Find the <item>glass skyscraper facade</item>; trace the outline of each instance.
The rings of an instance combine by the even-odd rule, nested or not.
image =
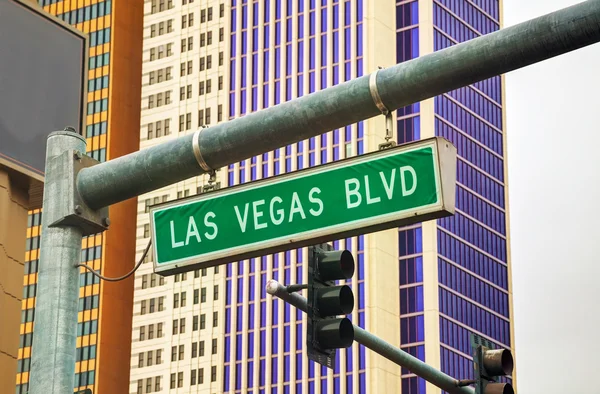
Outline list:
[[[363,75],[363,37],[364,1],[288,0],[247,1],[237,0],[231,3],[229,115],[231,119],[305,95]],[[366,364],[365,349],[356,345],[341,352],[332,371],[308,361],[305,355],[305,319],[300,311],[266,294],[266,281],[272,278],[286,284],[307,282],[306,249],[298,249],[227,265],[226,286],[224,369],[224,392],[244,393],[254,386],[256,393],[350,392],[366,390]],[[364,123],[360,122],[232,165],[227,167],[228,185],[249,182],[364,153]],[[364,240],[362,236],[335,241],[333,247],[353,250],[358,268],[355,277],[348,281],[359,301],[351,317],[356,324],[365,327]]]
[[[427,342],[434,342],[439,352],[439,369],[461,380],[473,376],[469,332],[481,335],[500,346],[511,347],[505,176],[501,76],[433,98],[433,111],[423,114],[419,102],[396,111],[398,144],[434,135],[448,138],[458,148],[457,209],[455,216],[435,222],[437,276],[434,283],[425,283],[423,260],[423,226],[419,224],[398,230],[399,343],[402,349],[427,362],[425,347]],[[374,15],[380,2],[323,0],[301,1],[270,0],[258,2],[233,0],[231,11],[230,119],[364,75],[364,49],[376,39],[364,34],[364,8],[372,6]],[[296,250],[228,265],[226,280],[226,319],[224,391],[238,393],[257,387],[260,392],[367,392],[365,355],[363,346],[340,351],[336,366],[331,373],[306,361],[302,315],[286,304],[267,296],[264,289],[269,277],[286,284],[306,282],[305,250]],[[430,48],[435,51],[500,29],[500,5],[498,1],[441,0],[431,2],[425,10],[419,10],[419,0],[396,2],[396,62],[400,63],[427,53],[420,40],[431,39]],[[363,122],[261,155],[228,167],[228,185],[238,184],[367,152],[363,143],[364,126]],[[351,318],[361,327],[365,327],[365,244],[362,236],[335,242],[333,246],[351,249],[354,243],[358,266],[357,274],[352,284],[357,300],[357,312]],[[426,334],[424,286],[437,288],[438,339]],[[401,369],[402,393],[425,393],[428,389],[425,381]],[[427,116],[430,129],[422,133],[422,116]]]

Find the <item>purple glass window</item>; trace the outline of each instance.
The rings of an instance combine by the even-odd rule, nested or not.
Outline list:
[[[316,47],[315,38],[310,38],[309,41],[309,69],[314,71],[315,67],[315,63]]]
[[[237,281],[237,302],[239,303],[243,302],[243,286],[244,286],[243,282],[243,278],[238,278]],[[240,312],[240,310],[237,311]]]
[[[252,57],[252,84],[255,85],[258,83],[258,54],[253,54]]]
[[[281,44],[281,22],[277,21],[275,24],[275,45],[277,46]]]
[[[248,24],[248,14],[247,5],[243,5],[242,8],[242,29],[246,29]]]
[[[333,29],[338,29],[339,27],[339,4],[334,4],[333,7]]]
[[[270,46],[270,25],[265,25],[264,28],[264,34],[263,45],[265,49],[269,48]]]
[[[255,333],[251,332],[249,333],[248,334],[248,340],[247,345],[248,343],[248,358],[254,358],[254,334]],[[249,305],[252,307],[253,305],[254,304]]]
[[[240,93],[241,103],[241,114],[246,114],[246,90],[242,90]],[[245,181],[245,177],[246,176],[240,178],[240,183],[242,183],[242,180]],[[241,170],[244,174],[245,175],[245,170]]]
[[[277,354],[278,352],[278,341],[279,343],[278,334],[279,330],[277,327],[273,327],[271,331],[272,338],[271,340],[272,350],[272,354]]]
[[[286,21],[286,41],[291,43],[293,34],[292,23],[292,18],[288,18]]]
[[[271,365],[272,363],[271,369],[272,373],[271,380],[271,384],[275,384],[277,383],[278,373],[278,358],[279,357],[275,356],[271,359]],[[277,390],[276,386],[274,389],[275,390]]]
[[[333,85],[337,85],[339,82],[339,67],[340,66],[336,65],[334,66],[333,67],[333,78],[332,83]]]
[[[321,66],[326,66],[327,64],[327,40],[326,35],[321,35]]]
[[[286,382],[290,380],[290,357],[289,355],[285,355],[284,358],[284,381],[286,381]],[[289,386],[285,386],[288,387],[289,389]]]
[[[298,13],[300,13],[304,12],[304,0],[297,0],[298,6]]]
[[[356,52],[357,57],[363,56],[363,24],[360,24],[356,26],[356,35],[357,33],[356,41],[357,39],[356,44],[357,48],[356,49],[357,54]]]
[[[266,302],[264,301],[262,301],[260,306],[261,310],[260,312],[261,316],[261,327],[264,327],[266,324]]]
[[[225,355],[225,362],[229,362],[230,360],[230,354],[231,346],[230,341],[231,343],[231,338],[229,335],[225,337],[225,347],[224,351]]]
[[[236,337],[236,360],[240,361],[241,359],[242,361],[242,334],[237,334]]]
[[[298,72],[300,73],[304,71],[304,41],[300,41],[298,44],[298,49],[297,47],[298,53]]]
[[[277,305],[277,301],[272,301],[272,324],[274,325],[278,324],[278,313],[279,309]],[[276,344],[272,345],[275,346],[276,346]],[[275,336],[274,338],[276,338]]]
[[[251,276],[249,282],[249,299],[250,301],[254,301],[255,297],[255,276]],[[251,314],[250,318],[253,322],[254,307],[252,304],[250,312]]]
[[[275,78],[278,79],[281,77],[281,71],[280,73],[281,65],[281,49],[280,47],[276,47],[275,50]],[[278,90],[277,88],[276,86],[276,90]]]
[[[309,155],[309,166],[311,167],[315,165],[315,154],[314,152],[310,152]]]
[[[263,81],[266,82],[270,80],[269,74],[271,67],[269,60],[270,58],[269,54],[269,50],[265,50],[263,54]]]
[[[344,71],[345,76],[344,78],[346,82],[352,78],[351,71],[351,62],[349,61],[347,62],[346,62],[344,66],[345,68],[345,73]]]
[[[227,280],[226,283],[226,305],[231,305],[231,297],[232,291],[231,284],[231,280]],[[229,264],[228,266],[230,266]]]
[[[229,383],[230,381],[230,367],[229,365],[225,365],[224,370],[224,391],[227,392],[229,391],[230,387]]]
[[[252,387],[253,385],[254,373],[254,362],[252,361],[251,360],[248,364],[247,377],[248,387]],[[248,345],[253,346],[251,341]]]
[[[252,48],[253,52],[259,51],[258,50],[259,45],[258,28],[254,28],[253,31],[253,44]]]
[[[258,6],[258,2],[254,3],[253,4],[253,26],[258,26],[259,24],[258,19],[259,11]]]
[[[312,10],[309,14],[309,32],[310,36],[314,36],[315,35],[316,25],[316,13],[313,11]]]
[[[303,96],[304,84],[304,77],[303,75],[299,75],[298,78],[298,82],[297,80],[298,86],[297,88],[298,92],[297,97],[299,97]]]
[[[275,16],[277,20],[281,19],[281,1],[283,0],[275,0]]]
[[[241,59],[241,86],[242,88],[246,87],[246,81],[247,61],[247,57],[245,56],[244,55]]]
[[[259,380],[259,384],[262,386],[266,385],[265,384],[266,366],[266,361],[267,360],[264,359],[260,360]],[[264,389],[260,389],[260,394],[264,394],[265,393]]]
[[[288,101],[292,99],[292,80],[291,78],[287,78],[286,81],[286,100],[288,100]]]
[[[264,2],[264,21],[265,23],[269,22],[270,18],[270,0],[263,0]]]
[[[323,33],[327,32],[327,10],[328,9],[324,8],[322,9],[321,10],[321,33]]]
[[[236,329],[238,332],[242,330],[243,322],[243,308],[242,306],[238,306],[237,309],[237,314]]]
[[[311,71],[309,74],[309,93],[311,93],[315,92],[315,73]]]
[[[287,76],[291,75],[292,73],[293,58],[292,55],[292,45],[293,44],[289,43],[286,46],[286,68]]]
[[[231,12],[231,32],[235,32],[236,30],[237,9],[235,8],[233,8]]]
[[[349,28],[345,28],[344,30],[345,40],[344,49],[345,47],[344,54],[344,58],[347,60],[351,58],[351,29]]]
[[[242,46],[242,55],[247,54],[247,31],[243,31],[241,32]]]
[[[265,330],[261,330],[260,333],[260,355],[261,357],[266,355],[266,332]]]
[[[263,108],[267,108],[269,105],[269,87],[266,83],[264,86],[263,84]],[[264,164],[263,167],[263,177],[266,177],[266,173],[265,168],[266,164]]]
[[[339,32],[334,30],[333,35],[333,62],[334,64],[339,62]]]
[[[286,14],[287,16],[291,16],[293,12],[293,0],[287,0]]]
[[[231,49],[230,51],[231,57],[235,57],[237,54],[236,49],[237,51],[237,46],[236,33],[233,33],[231,36]],[[236,69],[232,68],[232,72],[236,71],[234,70]],[[233,63],[236,60],[232,60]]]

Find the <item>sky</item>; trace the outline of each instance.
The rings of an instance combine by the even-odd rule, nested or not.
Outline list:
[[[590,385],[599,376],[595,357],[600,351],[600,342],[597,337],[600,330],[600,259],[597,253],[600,245],[600,210],[594,208],[600,202],[600,128],[598,124],[600,80],[600,43],[505,75],[506,77],[506,97],[509,181],[510,225],[514,306],[517,385],[518,393],[527,394],[548,393],[600,393],[598,384]],[[571,0],[504,0],[505,27],[581,2]]]

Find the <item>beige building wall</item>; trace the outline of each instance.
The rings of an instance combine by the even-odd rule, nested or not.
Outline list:
[[[17,360],[19,349],[19,335],[21,303],[22,299],[25,246],[23,236],[27,229],[27,218],[28,212],[27,207],[29,198],[26,191],[15,183],[5,168],[0,166],[0,314],[2,322],[0,326],[0,387],[13,387],[15,383],[15,374],[17,370]]]
[[[399,288],[398,283],[399,274],[398,251],[398,229],[391,229],[365,235],[366,330],[393,345],[400,348]],[[365,67],[364,71],[365,75],[371,74],[379,68],[385,68],[396,64],[396,2],[365,1]],[[401,388],[401,370],[399,366],[374,352],[367,350],[367,387],[370,393],[387,393],[392,386],[397,393]],[[365,121],[365,153],[377,151],[380,144],[385,142],[386,130],[386,119],[383,114]],[[396,111],[392,111],[391,115],[396,123]],[[397,141],[394,129],[392,141]]]
[[[140,131],[140,149],[144,149],[193,132],[204,125],[210,126],[225,120],[227,115],[228,71],[228,2],[180,0],[176,1],[149,1],[145,3],[142,84],[142,109]],[[222,391],[222,382],[225,276],[224,267],[193,271],[173,276],[163,277],[153,274],[151,253],[137,272],[135,278],[131,362],[130,393],[164,392],[175,393],[213,393]],[[149,240],[149,206],[202,193],[209,177],[202,175],[140,196],[138,200],[137,255],[139,260]],[[216,184],[223,184],[223,171],[218,171]],[[202,345],[205,353],[200,356]],[[217,345],[213,351],[213,339]]]

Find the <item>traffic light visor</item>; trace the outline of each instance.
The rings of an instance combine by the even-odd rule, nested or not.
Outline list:
[[[344,279],[349,279],[354,275],[355,267],[354,257],[353,257],[351,252],[347,250],[341,251],[329,251],[320,253],[318,260],[319,269],[318,270],[320,279],[324,281],[328,281]]]
[[[497,349],[495,350],[487,350],[483,352],[483,365],[487,374],[494,376],[512,375],[514,364],[512,355],[510,351],[505,349]]]

